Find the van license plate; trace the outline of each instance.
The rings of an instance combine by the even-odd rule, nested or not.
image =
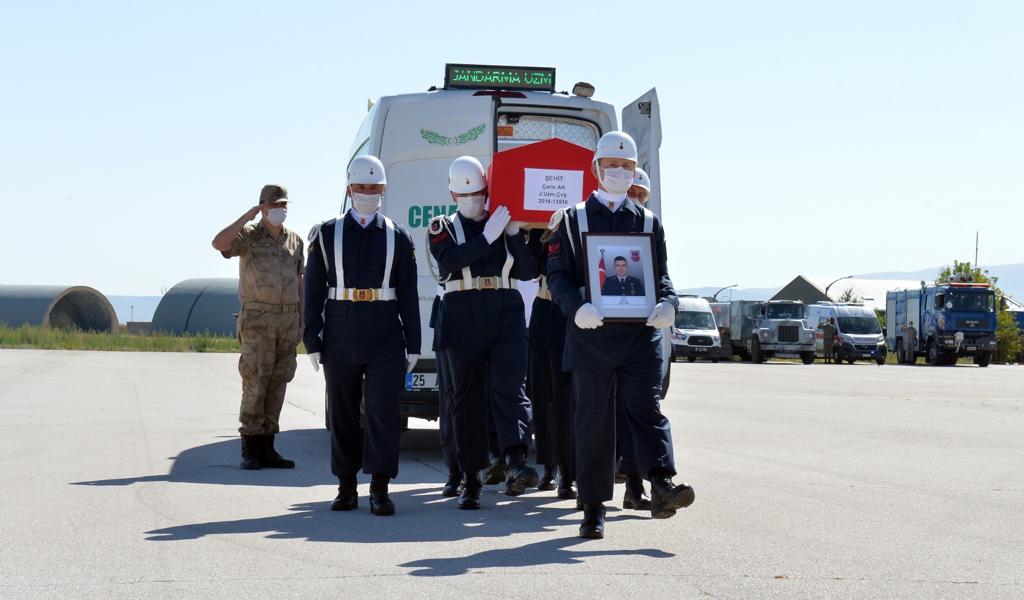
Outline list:
[[[977,349],[977,347],[975,346],[968,346],[967,349],[969,351],[976,351]]]
[[[869,353],[864,353],[862,356],[865,358],[870,358],[872,355]]]
[[[708,348],[706,347],[693,347],[693,351],[696,353],[706,353],[708,352]]]
[[[437,382],[437,373],[411,373],[406,375],[406,384],[405,389],[408,391],[435,391],[438,389]]]

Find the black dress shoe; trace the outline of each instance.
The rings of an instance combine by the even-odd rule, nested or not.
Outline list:
[[[674,484],[671,478],[663,475],[657,476],[651,475],[651,487],[652,495],[650,507],[653,519],[665,519],[674,516],[677,509],[688,507],[693,503],[695,496],[693,488],[684,483]]]
[[[599,503],[597,504],[586,504],[583,509],[584,513],[583,521],[579,529],[579,537],[589,539],[603,539],[604,535],[605,515],[605,507]]]
[[[509,465],[505,481],[506,485],[505,494],[511,496],[518,496],[525,492],[527,488],[538,486],[539,476],[536,470],[526,464],[526,450],[525,446],[516,446],[508,450],[508,457]]]
[[[353,477],[350,478],[346,477],[340,483],[337,496],[332,502],[330,508],[333,511],[348,511],[356,509],[358,505],[357,480]]]
[[[259,453],[258,446],[259,444],[257,436],[241,436],[241,452],[242,460],[239,467],[246,470],[258,470],[260,467]]]
[[[395,506],[389,497],[388,490],[389,477],[382,475],[372,475],[369,500],[371,513],[380,516],[389,516],[395,514]]]
[[[482,485],[479,472],[466,473],[466,476],[462,491],[457,502],[459,509],[470,510],[480,509],[480,500]]]
[[[557,497],[560,499],[577,499],[577,494],[573,487],[573,480],[567,476],[563,470],[559,469],[557,482]]]
[[[646,497],[642,478],[636,474],[629,474],[627,477],[623,502],[623,509],[640,510],[650,510],[651,506],[651,501]]]
[[[537,485],[538,490],[548,491],[556,489],[555,481],[556,481],[555,467],[552,465],[545,465],[543,474],[540,479],[539,483]]]
[[[460,495],[463,478],[462,474],[457,471],[449,471],[448,478],[443,488],[441,494],[444,497],[456,497]]]
[[[290,469],[295,467],[295,462],[281,456],[274,447],[274,441],[275,437],[272,433],[260,436],[260,466],[264,468]]]

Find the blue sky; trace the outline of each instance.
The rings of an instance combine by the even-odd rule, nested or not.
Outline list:
[[[620,3],[323,3],[303,2],[105,3],[7,2],[1,9],[0,67],[5,91],[0,97],[0,161],[8,223],[0,283],[90,284],[109,294],[154,294],[188,277],[236,275],[238,263],[222,260],[208,245],[214,233],[254,203],[262,182],[285,182],[293,199],[288,224],[301,233],[333,212],[342,194],[346,154],[369,97],[422,90],[440,82],[446,61],[555,66],[561,90],[581,79],[596,84],[598,98],[619,106],[657,85],[663,113],[662,184],[672,277],[679,287],[740,283],[745,287],[780,285],[798,273],[823,276],[916,269],[973,257],[974,231],[981,231],[983,264],[1023,262],[1019,229],[1024,219],[1024,2],[817,2],[648,2],[646,15]]]

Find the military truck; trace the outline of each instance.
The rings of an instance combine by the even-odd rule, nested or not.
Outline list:
[[[890,351],[895,352],[900,363],[905,363],[905,344],[909,343],[905,335],[905,326],[912,321],[918,333],[914,353],[915,358],[922,355],[930,365],[954,365],[960,357],[973,357],[975,363],[983,368],[989,365],[996,350],[996,301],[994,291],[989,284],[952,282],[944,284],[923,285],[920,289],[887,292],[887,315],[886,342]]]
[[[804,364],[812,364],[815,359],[815,330],[807,326],[805,321],[806,307],[801,301],[773,300],[768,302],[750,301],[735,301],[730,303],[729,318],[730,341],[734,352],[744,358],[748,357],[753,363],[763,363],[766,359],[774,357],[799,357]]]

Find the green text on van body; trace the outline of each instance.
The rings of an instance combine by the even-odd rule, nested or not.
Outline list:
[[[458,207],[453,203],[445,205],[414,205],[409,208],[408,219],[408,226],[412,228],[427,227],[431,219],[440,215],[450,215],[455,213]]]

